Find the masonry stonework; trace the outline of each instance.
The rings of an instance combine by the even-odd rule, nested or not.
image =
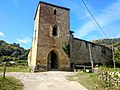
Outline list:
[[[91,49],[91,54],[94,66],[96,65],[111,64],[112,62],[112,50],[104,46],[100,45],[98,45],[94,43],[79,39],[75,38],[74,38],[72,42],[72,46],[71,59],[71,63],[78,64],[87,65],[91,65],[90,56],[90,50],[88,49]]]
[[[100,63],[98,62],[104,63],[108,61],[112,58],[112,53],[110,49],[106,47],[99,45],[86,41],[74,38],[72,34],[73,32],[70,31],[70,23],[69,18],[70,20],[69,13],[70,9],[64,7],[58,6],[40,1],[38,5],[34,19],[34,36],[32,44],[32,48],[28,56],[28,64],[32,71],[39,71],[58,70],[70,70],[70,65],[71,63],[78,64],[82,64],[89,63],[90,61],[88,47],[88,45],[89,43],[92,49],[92,55],[94,63]]]
[[[65,52],[63,48],[68,44],[69,44],[69,35],[70,37],[69,29],[70,25],[69,24],[69,9],[60,7],[53,5],[42,2],[40,2],[38,6],[34,20],[35,20],[34,36],[32,48],[32,56],[31,63],[30,67],[35,69],[36,68],[40,70],[40,71],[42,70],[44,71],[52,69],[63,70],[69,70],[70,68],[70,60],[68,56]],[[54,31],[53,32],[54,25],[56,28],[55,35],[53,35]],[[56,60],[54,61],[50,60],[52,59]],[[51,65],[51,64],[55,64],[56,65]],[[51,56],[52,55],[54,56]]]

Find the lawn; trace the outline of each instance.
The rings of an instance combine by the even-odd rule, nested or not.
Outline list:
[[[6,72],[28,72],[29,70],[30,69],[26,66],[17,67],[19,66],[15,67],[8,67],[6,68]],[[0,67],[0,72],[3,72],[3,67]]]
[[[99,80],[98,79],[96,74],[94,73],[79,73],[73,76],[68,76],[68,79],[73,81],[77,81],[84,86],[89,90],[118,90],[112,87],[105,87],[104,83]]]
[[[0,76],[0,90],[23,90],[23,86],[22,82],[19,82],[21,81],[12,77],[8,77],[8,76],[4,79],[3,80],[2,76]]]

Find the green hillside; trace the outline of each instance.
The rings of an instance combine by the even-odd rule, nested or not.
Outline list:
[[[15,61],[20,60],[27,60],[27,57],[29,50],[23,49],[25,48],[20,47],[20,45],[16,43],[10,44],[9,44],[2,40],[0,40],[0,63],[2,63],[4,59],[5,60]]]
[[[120,38],[114,38],[112,39],[103,39],[95,40],[91,41],[97,44],[108,45],[108,46],[115,45],[115,47],[119,46],[120,44]]]

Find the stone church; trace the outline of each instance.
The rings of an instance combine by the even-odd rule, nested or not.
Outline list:
[[[91,52],[91,57],[94,65],[97,64],[109,64],[112,59],[112,50],[104,46],[100,45],[90,42],[76,38],[73,35],[74,31],[70,31],[70,9],[68,8],[63,7],[40,1],[37,7],[37,8],[34,19],[34,34],[33,38],[32,47],[29,53],[28,58],[28,64],[32,71],[39,71],[58,70],[70,70],[72,64],[86,65],[90,65],[91,61],[90,60],[90,54]]]

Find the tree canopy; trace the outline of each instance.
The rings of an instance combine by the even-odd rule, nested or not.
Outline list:
[[[20,45],[16,43],[10,44],[9,44],[2,40],[0,40],[0,63],[4,61],[3,60],[9,59],[10,60],[27,60],[27,55],[28,57],[29,50],[23,49],[25,48],[20,47]]]

